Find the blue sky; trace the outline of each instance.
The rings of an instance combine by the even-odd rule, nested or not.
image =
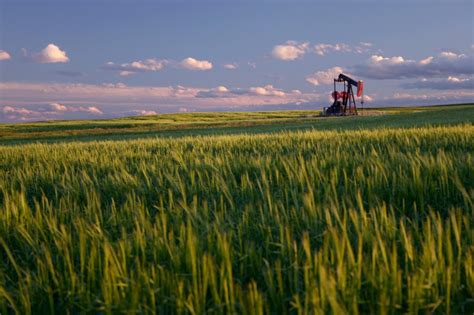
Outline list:
[[[454,103],[473,101],[474,48],[473,21],[473,1],[324,1],[315,3],[296,1],[174,1],[48,1],[0,0],[0,122],[54,119],[99,118],[166,112],[224,110],[255,110],[320,108],[328,105],[332,78],[342,71],[366,82],[366,106]]]

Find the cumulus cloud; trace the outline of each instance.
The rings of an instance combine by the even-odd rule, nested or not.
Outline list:
[[[50,106],[53,109],[51,110],[58,111],[68,111],[68,107],[59,103],[51,103]]]
[[[11,57],[9,53],[3,50],[0,50],[0,61],[7,60],[11,59]]]
[[[25,108],[17,108],[9,106],[4,106],[2,110],[4,112],[2,113],[10,114],[27,115],[31,115],[35,114],[35,112],[31,110],[29,110]]]
[[[374,102],[374,97],[370,95],[364,94],[364,102],[370,103]]]
[[[25,49],[23,49],[23,55],[25,59],[31,60],[38,63],[62,63],[69,62],[69,58],[65,51],[61,50],[60,47],[54,44],[50,43],[41,51],[37,53],[30,53]]]
[[[191,70],[195,70],[204,71],[212,69],[213,66],[211,62],[206,60],[198,60],[191,57],[190,57],[183,59],[180,64],[183,68]]]
[[[337,43],[333,44],[327,43],[317,43],[311,46],[309,42],[300,43],[295,41],[288,41],[284,44],[275,46],[272,51],[272,56],[277,59],[289,61],[298,59],[302,57],[307,53],[311,52],[316,54],[320,56],[324,56],[330,53],[334,52],[349,53],[349,52],[361,54],[373,51],[373,44],[368,42],[360,42],[355,45],[351,45],[344,43]]]
[[[79,107],[78,110],[90,113],[102,115],[103,113],[100,109],[94,106],[91,106],[87,107]]]
[[[348,52],[352,51],[351,47],[348,45],[343,43],[331,44],[327,44],[322,43],[314,45],[314,52],[318,55],[323,56],[327,54],[329,52]]]
[[[446,51],[434,56],[430,56],[419,61],[407,59],[401,56],[386,57],[379,55],[372,55],[365,64],[357,65],[352,68],[354,73],[367,78],[378,79],[405,79],[410,78],[450,76],[469,75],[474,74],[474,60],[473,55],[458,54]]]
[[[238,68],[238,65],[235,63],[228,63],[230,64],[225,64],[222,66],[226,69],[230,70],[234,70]]]
[[[206,60],[199,60],[189,57],[179,62],[173,60],[150,58],[150,59],[134,61],[129,63],[118,64],[111,61],[107,62],[103,67],[103,69],[117,71],[120,76],[129,76],[135,74],[139,72],[155,72],[163,70],[167,66],[171,66],[177,68],[192,70],[199,70],[203,71],[212,69],[213,66],[211,62]]]
[[[203,90],[199,91],[196,95],[196,97],[201,98],[214,98],[223,97],[221,98],[227,97],[231,97],[233,92],[226,87],[224,86],[217,86],[219,87],[209,89],[207,90]]]
[[[151,58],[150,59],[134,61],[129,63],[116,64],[116,63],[110,61],[106,63],[103,67],[104,69],[118,71],[119,75],[126,76],[134,74],[138,72],[156,72],[162,70],[169,62],[168,60]]]
[[[450,76],[446,79],[438,80],[434,80],[424,79],[414,82],[402,84],[402,87],[406,89],[422,89],[445,90],[474,89],[474,82],[473,78],[461,78]]]
[[[282,60],[289,61],[297,59],[302,57],[309,49],[309,42],[300,43],[293,41],[288,41],[284,44],[280,45],[275,45],[272,51],[272,56],[277,59]]]
[[[229,89],[227,87],[223,86],[218,86],[216,89],[217,92],[224,92],[222,93],[226,92],[229,92]]]
[[[277,89],[271,85],[265,85],[267,86],[259,87],[251,87],[249,90],[249,92],[255,94],[255,95],[270,96],[284,97],[287,94],[281,90]]]
[[[331,84],[334,82],[333,80],[335,77],[336,79],[339,74],[344,72],[344,70],[340,67],[337,66],[323,71],[317,71],[310,75],[306,76],[306,81],[311,84],[316,86],[320,85]]]
[[[68,106],[58,103],[52,103],[48,105],[50,106],[50,107],[53,112],[84,112],[94,114],[102,115],[103,113],[100,109],[95,106],[85,106],[87,107],[79,106]]]
[[[240,96],[259,96],[280,97],[284,97],[290,95],[298,95],[303,94],[298,90],[294,90],[288,93],[276,88],[272,85],[267,85],[263,86],[251,87],[246,89],[238,88],[230,89],[224,86],[219,86],[215,88],[207,90],[200,91],[197,95],[197,97],[206,98],[224,98]]]

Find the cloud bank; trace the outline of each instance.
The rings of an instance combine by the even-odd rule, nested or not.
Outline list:
[[[19,110],[39,111],[41,107],[42,115],[23,112],[25,119],[45,119],[46,114],[57,119],[61,117],[77,117],[81,114],[81,118],[94,117],[102,112],[104,117],[129,115],[134,114],[143,114],[155,112],[176,112],[183,108],[203,111],[230,109],[238,110],[244,108],[248,109],[256,106],[285,105],[291,108],[299,104],[315,103],[321,99],[321,95],[317,93],[303,93],[297,90],[285,91],[270,85],[256,86],[245,88],[229,88],[221,85],[214,88],[199,88],[179,86],[158,87],[150,86],[128,86],[122,83],[97,85],[91,84],[55,84],[11,83],[0,83],[0,93],[3,97],[0,101],[0,110],[4,105]],[[7,117],[5,111],[0,119],[11,121],[12,117]],[[94,104],[94,106],[85,106],[81,104]],[[14,120],[19,120],[19,113]],[[140,112],[131,113],[135,110],[140,110]]]
[[[473,55],[458,54],[453,52],[446,51],[441,53],[436,56],[430,56],[418,61],[407,59],[401,56],[386,57],[379,55],[374,55],[364,64],[357,65],[352,67],[352,71],[357,75],[373,79],[396,79],[423,78],[446,76],[474,75],[474,59]]]
[[[95,106],[69,106],[58,103],[53,103],[45,105],[21,107],[13,106],[3,106],[0,111],[0,118],[6,119],[8,121],[32,121],[70,118],[74,119],[81,118],[94,118],[104,114],[101,110]]]

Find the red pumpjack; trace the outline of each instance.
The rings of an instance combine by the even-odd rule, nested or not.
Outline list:
[[[353,87],[357,88],[357,97],[361,97],[361,105],[363,109],[364,100],[363,96],[364,86],[364,82],[360,80],[356,81],[349,77],[341,73],[338,77],[334,79],[334,92],[331,94],[334,100],[333,104],[329,107],[323,109],[323,116],[339,116],[354,115],[358,115],[355,97],[354,96]],[[340,92],[336,90],[336,83],[343,83],[344,90]]]

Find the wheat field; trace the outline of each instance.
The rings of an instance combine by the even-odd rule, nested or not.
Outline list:
[[[30,144],[0,147],[0,310],[1,314],[75,313],[182,314],[263,313],[333,314],[464,313],[471,307],[474,294],[474,125],[466,124],[457,126],[337,131],[295,131],[270,134],[250,134],[113,141],[95,141],[84,143]]]

